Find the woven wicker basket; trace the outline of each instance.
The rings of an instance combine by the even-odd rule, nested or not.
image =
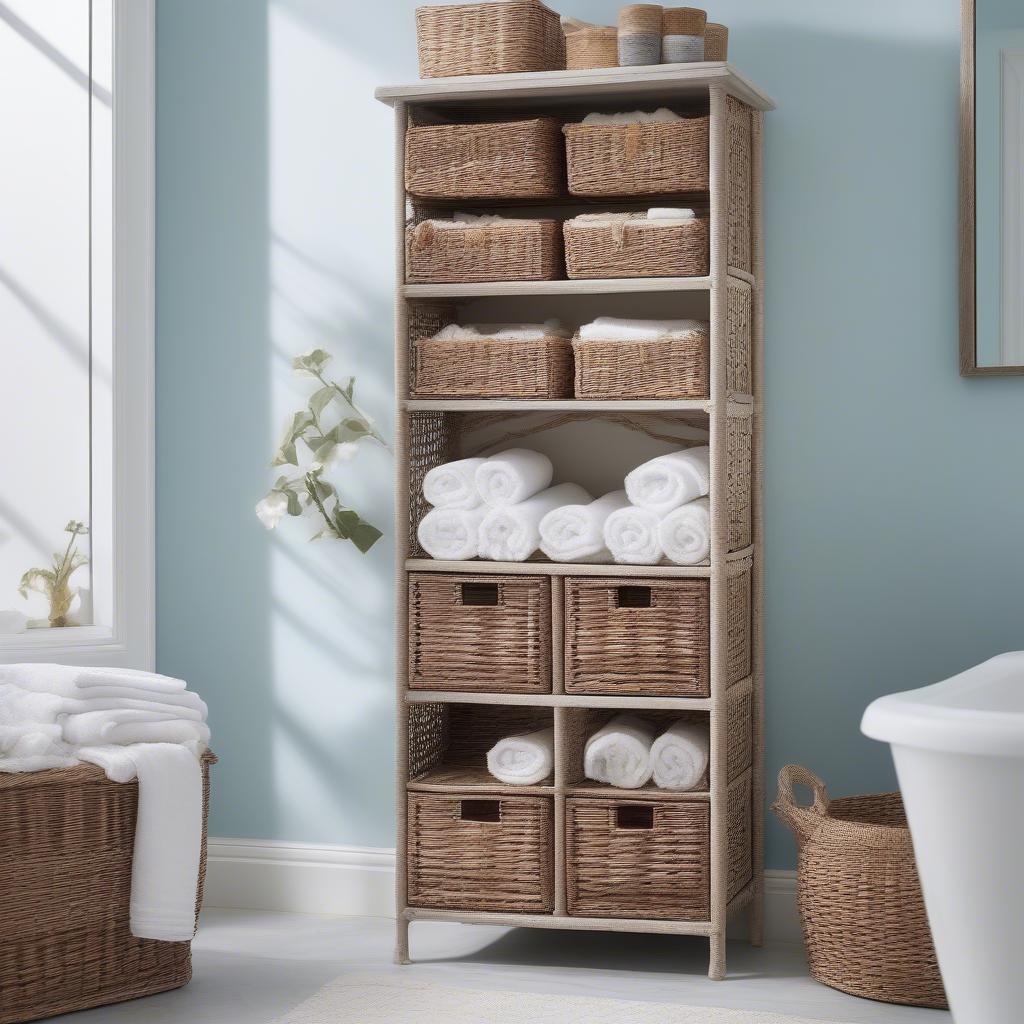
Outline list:
[[[465,576],[414,572],[409,578],[409,685],[411,689],[524,693],[546,693],[551,691],[551,612],[550,581],[547,577],[470,575]]]
[[[415,11],[420,74],[423,78],[560,70],[565,67],[565,46],[559,16],[537,0],[507,0],[509,2],[421,7]]]
[[[408,794],[407,844],[408,904],[417,907],[513,913],[551,913],[554,906],[553,853],[553,798],[536,796],[492,797],[470,791],[452,795],[413,793]]]
[[[0,942],[0,1024],[28,1021],[145,996],[183,986],[191,979],[191,943],[136,939],[128,927],[138,785],[110,782],[96,765],[83,765],[68,769],[22,774],[0,774],[0,818],[3,822],[0,857],[3,932]],[[205,816],[209,800],[209,768],[217,759],[210,753],[204,759],[204,824],[196,913],[201,905],[206,856]]]
[[[575,394],[577,398],[606,399],[628,398],[645,399],[698,399],[707,397],[709,389],[709,335],[705,332],[694,331],[683,337],[667,337],[652,341],[627,341],[584,340],[577,335],[572,342],[575,371]]]
[[[798,879],[799,908],[811,975],[822,984],[856,995],[892,1003],[939,1007],[947,1005],[923,901],[909,830],[899,793],[829,799],[823,781],[806,769],[790,764],[779,773],[779,793],[772,810],[794,830],[799,846]],[[797,784],[809,787],[815,794],[812,807],[797,804],[792,788]]]
[[[561,275],[561,233],[557,222],[549,219],[523,219],[506,223],[437,228],[429,219],[406,229],[406,278],[409,283],[449,283],[554,280]]]
[[[479,340],[425,338],[415,344],[415,396],[446,397],[521,398],[555,399],[572,397],[573,365],[572,343],[565,337],[553,335],[530,341],[483,338]]]
[[[648,123],[625,125],[601,125],[565,124],[568,183],[570,194],[586,197],[658,196],[707,190],[709,185],[709,116],[699,116],[672,123]]]
[[[423,199],[462,200],[555,198],[563,193],[563,160],[558,119],[550,117],[532,119],[454,124],[429,124],[410,126],[406,134],[405,174],[407,192],[412,196]]]
[[[573,70],[618,67],[618,31],[617,27],[594,26],[567,33],[565,42],[566,50],[566,67]]]
[[[710,234],[708,217],[699,217],[684,223],[662,225],[641,215],[634,219],[606,225],[577,224],[570,220],[563,224],[567,275],[570,279],[705,276],[710,272]]]

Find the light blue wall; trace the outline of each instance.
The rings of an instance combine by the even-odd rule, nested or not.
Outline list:
[[[345,6],[330,0],[158,0],[158,658],[160,670],[186,676],[209,699],[219,754],[212,827],[214,834],[381,846],[391,844],[391,549],[383,543],[366,560],[348,548],[306,546],[297,528],[265,535],[250,511],[267,484],[266,456],[294,396],[285,362],[292,353],[324,340],[360,381],[365,403],[390,429],[390,121],[371,98],[373,84],[416,77],[412,0]],[[1024,646],[1021,437],[1024,430],[1024,380],[964,380],[957,375],[957,183],[958,0],[775,0],[717,0],[711,14],[732,27],[732,59],[780,103],[767,132],[767,712],[769,777],[787,760],[813,766],[837,794],[891,788],[889,752],[858,734],[859,713],[875,695],[940,679],[997,652]],[[383,523],[390,513],[388,460],[368,453],[357,462],[357,498]],[[618,0],[566,3],[564,13],[612,22]],[[768,865],[792,865],[792,842],[773,821],[769,832]]]

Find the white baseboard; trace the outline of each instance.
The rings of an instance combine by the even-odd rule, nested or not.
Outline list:
[[[395,853],[393,849],[347,847],[262,840],[210,838],[204,904],[210,908],[247,909],[346,916],[394,917]],[[768,870],[765,879],[765,933],[768,941],[793,942],[802,941],[796,903],[796,880],[794,871]]]

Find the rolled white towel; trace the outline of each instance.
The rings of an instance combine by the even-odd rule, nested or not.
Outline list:
[[[682,505],[663,518],[659,525],[659,539],[665,555],[672,562],[679,565],[695,565],[709,559],[711,546],[710,501],[709,497],[702,497]]]
[[[432,558],[444,560],[466,560],[476,558],[479,554],[479,529],[488,509],[482,506],[472,509],[448,508],[432,508],[421,520],[417,529],[417,537],[421,546]]]
[[[710,749],[709,733],[706,726],[680,719],[675,722],[655,740],[651,748],[650,759],[655,784],[663,789],[686,791],[694,789],[702,780],[708,765]]]
[[[610,558],[603,536],[604,523],[611,513],[629,505],[625,490],[618,490],[607,494],[585,505],[577,504],[566,505],[549,512],[541,521],[539,529],[541,539],[540,548],[547,557],[556,562],[577,562],[586,559],[600,559],[602,555]]]
[[[581,487],[570,482],[550,488],[514,505],[491,508],[483,519],[479,528],[479,553],[482,558],[497,561],[526,561],[540,546],[540,523],[546,514],[559,507],[570,504],[589,504],[593,498]]]
[[[487,754],[487,765],[489,773],[503,783],[510,785],[535,785],[546,779],[552,772],[554,760],[554,728],[545,728],[534,732],[507,737],[498,741]]]
[[[589,779],[624,789],[638,789],[647,783],[652,776],[651,749],[655,736],[655,729],[646,721],[632,714],[622,714],[613,718],[603,727],[590,736],[586,743],[584,753],[584,775]]]
[[[553,476],[553,465],[546,455],[529,449],[512,448],[489,458],[476,470],[475,479],[477,490],[485,503],[494,507],[502,507],[517,504],[549,487]]]
[[[605,522],[603,533],[605,543],[614,561],[620,564],[655,565],[664,557],[659,536],[660,515],[650,510],[628,505],[611,513]]]
[[[483,502],[476,487],[475,476],[476,470],[487,460],[483,458],[466,458],[434,467],[424,477],[422,488],[424,498],[434,507],[468,510],[476,508]]]
[[[625,489],[633,505],[651,510],[663,516],[683,504],[708,494],[710,490],[710,450],[708,446],[701,446],[669,453],[650,460],[630,472],[625,479]]]
[[[599,317],[590,323],[582,325],[579,329],[579,338],[586,341],[647,341],[665,338],[684,338],[695,333],[706,333],[708,329],[707,322],[692,319],[674,320],[654,320],[626,319],[610,317]]]
[[[73,744],[89,745],[124,744],[151,742],[170,743],[200,743],[207,746],[210,738],[210,728],[204,723],[181,718],[167,713],[146,711],[135,709],[113,709],[68,715],[63,720],[63,734],[66,741]]]
[[[581,122],[585,125],[624,125],[642,123],[670,123],[684,120],[681,116],[662,106],[651,113],[639,110],[614,113],[604,113],[596,112],[588,114]]]

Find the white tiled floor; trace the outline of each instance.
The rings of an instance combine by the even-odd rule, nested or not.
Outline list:
[[[69,1024],[268,1024],[339,975],[349,971],[394,972],[400,977],[414,975],[450,985],[474,988],[566,994],[769,1010],[848,1024],[952,1024],[948,1013],[880,1004],[843,995],[809,980],[800,947],[779,944],[757,951],[740,942],[729,945],[729,979],[719,983],[707,981],[707,940],[678,937],[520,930],[432,923],[416,923],[411,932],[413,966],[392,966],[393,922],[383,919],[336,918],[239,911],[207,911],[194,945],[194,979],[185,989],[56,1019]]]

